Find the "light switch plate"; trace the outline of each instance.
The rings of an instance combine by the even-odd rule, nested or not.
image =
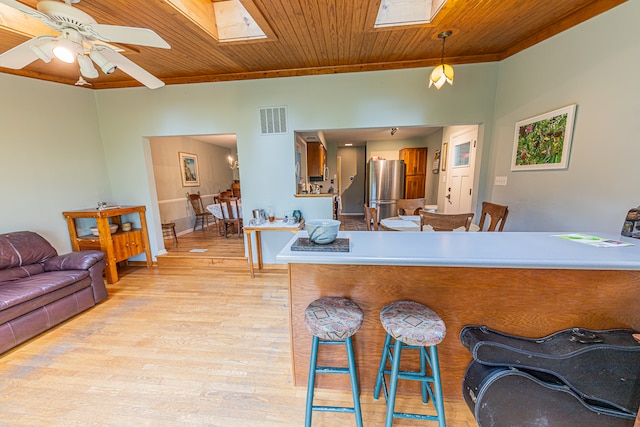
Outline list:
[[[507,177],[505,176],[496,176],[495,178],[494,185],[499,186],[506,186],[507,184]]]

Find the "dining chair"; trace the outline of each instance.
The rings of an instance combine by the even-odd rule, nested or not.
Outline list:
[[[509,212],[507,206],[492,203],[488,202],[482,202],[482,208],[481,215],[479,225],[480,231],[482,231],[485,221],[487,214],[490,218],[490,222],[488,227],[486,231],[490,232],[495,231],[499,221],[500,223],[498,231],[502,233]]]
[[[223,214],[224,232],[225,238],[228,238],[229,230],[236,229],[239,239],[243,230],[243,222],[239,208],[239,198],[235,197],[221,197],[221,209]]]
[[[397,207],[398,215],[418,215],[419,210],[424,209],[425,203],[425,198],[417,198],[413,199],[399,199],[397,202]]]
[[[452,231],[463,226],[467,232],[469,230],[474,213],[450,214],[442,214],[430,212],[423,210],[419,210],[420,220],[420,231],[423,231],[424,225],[430,225],[434,231]]]
[[[378,215],[377,208],[369,207],[366,203],[364,206],[364,216],[366,224],[367,231],[378,231],[379,227],[378,220]]]
[[[232,189],[233,197],[241,198],[241,193],[240,184],[239,182],[236,182],[232,183]]]
[[[195,233],[197,226],[198,222],[200,222],[202,231],[205,232],[205,223],[207,228],[209,224],[209,218],[215,218],[210,212],[205,209],[199,192],[195,193],[187,193],[187,195],[195,214],[195,218],[193,230]]]

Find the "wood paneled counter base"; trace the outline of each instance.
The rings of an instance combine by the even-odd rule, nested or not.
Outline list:
[[[343,296],[356,302],[365,312],[364,323],[353,339],[359,380],[362,390],[372,390],[384,340],[384,331],[379,320],[380,310],[388,303],[404,299],[416,301],[429,307],[441,316],[447,327],[447,334],[443,342],[438,346],[444,393],[446,397],[462,398],[462,383],[465,370],[472,358],[469,352],[460,344],[458,335],[462,327],[469,324],[486,325],[493,329],[529,337],[540,337],[562,329],[578,326],[591,329],[603,329],[625,327],[640,329],[640,311],[633,303],[640,291],[640,271],[570,270],[545,269],[355,265],[289,264],[293,364],[295,385],[305,386],[307,377],[311,337],[305,327],[304,310],[311,300],[325,296]],[[348,382],[334,376],[320,376],[316,386],[348,389]],[[404,386],[403,392],[418,392]],[[337,353],[337,361],[344,356]]]

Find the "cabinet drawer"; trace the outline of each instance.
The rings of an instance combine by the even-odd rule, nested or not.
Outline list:
[[[114,254],[116,262],[122,261],[138,254],[142,252],[142,236],[140,230],[134,230],[127,232],[123,232],[112,235]]]

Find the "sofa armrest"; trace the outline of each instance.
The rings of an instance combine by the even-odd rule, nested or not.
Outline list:
[[[103,252],[94,250],[83,250],[85,251],[74,252],[49,258],[45,261],[43,266],[45,271],[76,270],[88,270],[95,264],[104,259],[105,255]]]
[[[84,250],[82,251],[69,253],[64,255],[53,257],[44,262],[44,267],[45,271],[76,270],[88,270],[92,281],[91,285],[93,289],[94,300],[96,304],[105,300],[108,296],[108,292],[104,283],[103,274],[106,265],[104,252],[93,250]]]

